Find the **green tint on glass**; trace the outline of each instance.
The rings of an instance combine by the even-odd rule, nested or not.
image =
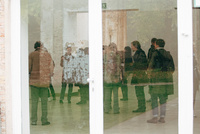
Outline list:
[[[103,51],[104,97],[104,130],[105,134],[126,133],[135,133],[139,134],[146,133],[178,133],[178,72],[177,41],[177,10],[175,9],[177,1],[167,1],[157,2],[156,0],[148,1],[143,0],[139,1],[119,0],[115,1],[111,0],[105,0],[102,2],[107,4],[107,8],[103,10],[102,14],[103,26]]]

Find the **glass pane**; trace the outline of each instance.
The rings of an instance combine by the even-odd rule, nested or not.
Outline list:
[[[199,35],[200,29],[200,9],[199,7],[195,7],[194,9],[193,7],[193,42],[194,40],[193,45],[193,70],[194,68],[193,73],[193,93],[194,97],[193,101],[194,113],[193,117],[194,115],[194,134],[196,134],[200,133],[200,130],[198,126],[200,122],[199,116],[200,114],[200,105],[199,107],[200,101],[200,95],[198,91],[199,91],[199,87],[200,71],[200,57],[199,59],[200,47],[199,45],[200,41],[200,33]]]
[[[115,1],[109,0],[104,0],[102,5],[103,9],[103,13],[102,17],[103,21],[103,37],[104,87],[104,133],[107,134],[130,133],[144,134],[151,133],[155,134],[166,133],[178,133],[178,69],[177,46],[177,1],[159,1],[154,0],[150,1],[139,1],[119,0]]]
[[[27,33],[29,49],[29,62],[30,108],[30,128],[31,134],[42,134],[40,133],[51,134],[65,133],[76,134],[89,134],[89,86],[87,79],[89,75],[88,27],[88,1],[86,0],[71,1],[57,0],[27,0],[28,9],[24,9],[29,13],[26,17],[21,19],[27,19]]]

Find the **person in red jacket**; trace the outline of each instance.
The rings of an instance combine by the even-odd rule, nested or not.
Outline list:
[[[48,113],[47,109],[48,95],[48,90],[53,72],[54,67],[53,65],[53,61],[50,54],[44,48],[41,42],[39,41],[37,41],[34,45],[35,51],[29,54],[29,83],[31,90],[31,97],[32,103],[31,108],[32,106],[31,113],[31,124],[33,125],[37,125],[37,110],[39,97],[41,98],[42,110],[42,118],[41,116],[42,125],[49,125],[50,123],[47,118],[47,113]]]

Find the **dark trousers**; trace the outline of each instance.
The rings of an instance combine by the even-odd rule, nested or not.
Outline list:
[[[31,88],[31,96],[32,102],[31,117],[31,121],[33,122],[37,122],[37,116],[38,100],[40,96],[41,99],[41,101],[42,115],[41,119],[42,123],[48,122],[47,121],[47,113],[48,115],[47,111],[48,93],[48,88],[46,87],[40,87],[30,86]]]
[[[54,96],[55,98],[55,91],[53,86],[51,82],[49,88],[50,90],[53,98]],[[50,97],[50,93],[48,89],[48,97]]]
[[[105,112],[109,112],[111,107],[111,95],[113,91],[113,102],[114,100],[113,104],[113,108],[114,112],[115,113],[119,112],[119,108],[118,97],[118,86],[107,86],[103,87],[106,89],[104,89],[105,93],[105,97],[104,108]]]
[[[64,100],[65,93],[67,85],[67,83],[66,82],[62,82],[61,94],[60,95],[60,100]],[[73,88],[73,83],[69,83],[68,86],[68,101],[71,101],[71,97]]]
[[[89,85],[81,85],[79,86],[80,88],[80,93],[82,103],[83,102],[87,102],[85,101],[89,100]]]
[[[138,109],[146,110],[145,94],[144,93],[144,86],[135,86],[135,91],[138,102]]]
[[[121,87],[123,98],[124,99],[128,99],[128,88],[127,84],[122,84]]]

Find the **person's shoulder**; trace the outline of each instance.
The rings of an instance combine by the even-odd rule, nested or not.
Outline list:
[[[139,52],[141,54],[146,55],[144,50],[140,49]]]
[[[37,52],[39,51],[34,51],[30,53],[29,56],[33,56],[39,53]]]

